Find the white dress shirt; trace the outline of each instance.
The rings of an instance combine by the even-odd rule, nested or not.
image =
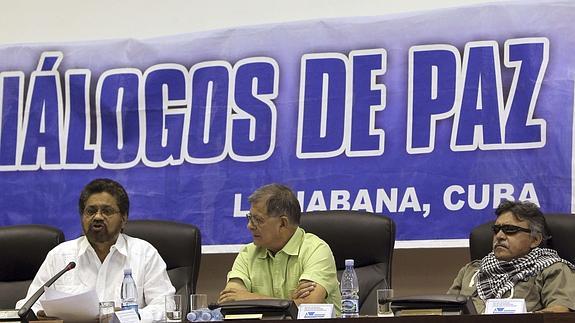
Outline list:
[[[124,268],[131,268],[133,277],[137,287],[139,311],[143,321],[157,320],[162,318],[164,311],[164,295],[173,295],[175,290],[170,281],[166,271],[166,265],[156,249],[149,243],[143,240],[121,234],[102,263],[85,236],[60,244],[49,252],[29,288],[26,298],[17,302],[16,308],[20,308],[31,295],[47,281],[72,261],[76,262],[76,267],[62,275],[52,286],[57,290],[68,293],[76,294],[95,289],[100,301],[114,301],[117,308],[121,306],[120,294]],[[32,308],[36,313],[43,308],[38,301]]]

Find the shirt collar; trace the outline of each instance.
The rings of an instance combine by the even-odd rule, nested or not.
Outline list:
[[[122,254],[126,256],[128,256],[127,247],[127,243],[125,235],[122,233],[120,233],[115,244],[111,246],[110,251],[111,253],[115,249]],[[79,249],[78,256],[82,256],[88,249],[89,248],[93,250],[93,248],[90,244],[88,240],[85,236],[82,236],[79,243]]]
[[[82,256],[88,249],[88,248],[92,248],[88,240],[85,236],[82,236],[79,242],[79,245],[78,256]]]
[[[127,241],[126,236],[122,233],[120,233],[117,239],[116,244],[112,246],[110,251],[112,251],[113,248],[115,248],[122,254],[127,257],[128,256],[127,245]]]
[[[284,247],[276,253],[276,255],[283,252],[288,255],[293,256],[298,255],[300,248],[305,232],[302,228],[298,227],[292,236],[288,241]],[[259,248],[257,256],[259,258],[264,258],[271,257],[271,252],[268,250],[263,248]]]

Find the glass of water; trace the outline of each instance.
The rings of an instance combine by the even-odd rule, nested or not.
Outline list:
[[[393,316],[393,313],[391,309],[391,302],[393,298],[393,289],[378,289],[377,292],[377,315],[380,316]]]
[[[199,310],[208,309],[207,296],[206,294],[191,294],[190,297],[190,306],[191,310]]]
[[[99,303],[99,323],[112,323],[115,310],[115,303],[112,301],[105,301]]]
[[[182,322],[182,314],[181,295],[166,295],[165,298],[165,310],[166,322]]]

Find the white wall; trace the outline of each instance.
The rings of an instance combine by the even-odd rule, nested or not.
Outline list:
[[[184,0],[102,0],[98,1],[82,0],[52,0],[48,1],[28,0],[13,0],[1,2],[2,19],[0,19],[0,44],[31,42],[54,42],[124,38],[146,38],[199,31],[258,24],[348,16],[370,16],[484,3],[489,1],[481,0],[362,0],[358,1],[342,0],[215,0],[204,1]]]

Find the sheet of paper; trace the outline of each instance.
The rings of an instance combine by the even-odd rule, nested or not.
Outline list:
[[[93,322],[98,318],[99,306],[99,301],[95,290],[90,290],[83,293],[73,295],[64,293],[57,291],[52,288],[46,288],[44,297],[40,302],[45,311],[46,315],[59,318],[69,322],[80,322],[89,321]]]
[[[49,300],[54,299],[58,299],[66,297],[74,296],[74,294],[71,294],[57,290],[54,288],[47,287],[49,288],[45,288],[44,295],[41,299],[47,299]]]

